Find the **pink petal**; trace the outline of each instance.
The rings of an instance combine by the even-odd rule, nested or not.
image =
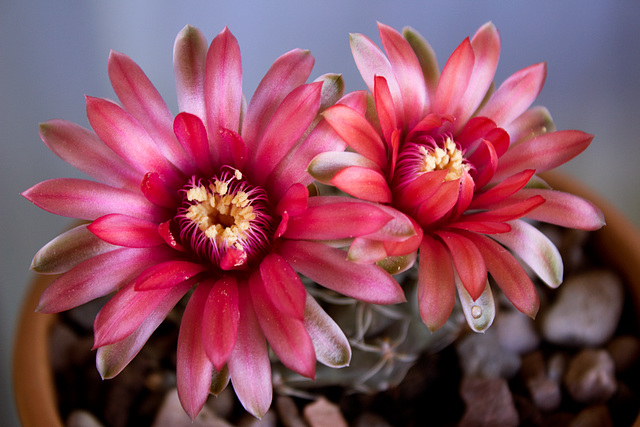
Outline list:
[[[171,192],[161,178],[158,173],[152,172],[147,172],[144,176],[140,185],[140,191],[144,194],[145,198],[154,204],[171,209],[176,209],[179,203],[178,194],[175,192]]]
[[[444,243],[450,254],[457,273],[463,285],[473,300],[477,300],[484,290],[487,280],[487,272],[482,255],[479,249],[475,246],[471,240],[456,232],[438,231],[436,233]]]
[[[271,173],[278,163],[295,145],[317,115],[320,104],[320,99],[322,84],[318,82],[300,86],[292,91],[282,102],[273,115],[264,133],[253,154],[252,162],[255,169],[254,173],[258,182],[262,181]]]
[[[213,166],[212,166],[207,133],[204,125],[202,121],[198,116],[184,112],[177,115],[173,123],[173,130],[178,140],[189,157],[194,160],[197,166],[206,176],[213,176]]]
[[[116,187],[121,187],[133,190],[137,189],[142,175],[129,166],[98,138],[96,134],[91,131],[73,123],[62,120],[51,120],[39,125],[39,133],[43,142],[60,158],[82,172],[106,184]]]
[[[468,237],[481,252],[488,271],[509,300],[517,309],[535,319],[539,306],[539,302],[534,285],[520,265],[507,250],[497,243],[490,239],[484,236],[470,233]]]
[[[585,150],[593,139],[593,135],[575,130],[566,130],[543,134],[523,142],[509,149],[500,159],[493,181],[498,181],[526,169],[535,169],[537,173],[553,169],[567,162]]]
[[[452,54],[443,68],[438,84],[435,95],[434,112],[442,114],[451,114],[456,111],[464,94],[467,90],[474,66],[475,56],[471,43],[468,38],[460,44]]]
[[[224,128],[239,132],[242,97],[242,71],[240,51],[237,40],[225,26],[223,31],[216,36],[212,42],[207,54],[206,60],[204,84],[205,103],[207,114],[206,124],[211,140],[210,148],[212,155],[221,164],[227,164],[230,159],[230,152],[219,142],[217,134],[219,128]]]
[[[305,288],[297,274],[292,268],[280,255],[274,253],[266,256],[262,261],[260,265],[260,273],[264,286],[265,292],[276,309],[281,312],[284,316],[293,318],[303,320],[306,295]]]
[[[290,218],[284,237],[299,240],[330,240],[356,237],[373,233],[386,224],[393,217],[372,204],[345,202],[341,203],[334,203],[320,206],[310,207],[302,214]]]
[[[563,279],[563,263],[560,253],[551,240],[535,227],[522,220],[516,220],[509,223],[511,228],[510,232],[492,236],[492,238],[506,247],[526,263],[547,285],[555,288],[559,286]]]
[[[374,232],[364,236],[369,239],[384,241],[385,247],[389,250],[388,244],[392,243],[397,244],[407,244],[409,240],[415,239],[422,231],[416,222],[409,216],[390,206],[377,204],[376,207],[392,217],[385,225]],[[410,252],[417,249],[420,240],[419,238],[414,247]],[[394,251],[393,255],[400,255]],[[357,203],[367,203],[365,202],[354,202]]]
[[[395,280],[385,271],[374,264],[366,265],[351,262],[346,259],[346,252],[323,244],[305,241],[282,241],[278,248],[278,252],[298,272],[325,287],[345,295],[362,301],[380,304],[393,304],[405,301],[404,292]]]
[[[200,413],[208,397],[214,371],[212,363],[205,352],[203,341],[203,334],[206,330],[205,319],[206,305],[209,292],[212,286],[210,282],[203,282],[196,287],[188,302],[181,320],[177,346],[176,374],[178,395],[182,406],[192,420]]]
[[[91,181],[72,178],[58,178],[41,182],[22,193],[24,197],[46,211],[63,216],[89,220],[94,220],[104,215],[112,213],[119,213],[129,215],[148,220],[157,220],[164,217],[165,212],[152,204],[141,195],[130,191],[114,188],[107,185]]]
[[[476,168],[476,173],[474,177],[476,188],[481,189],[494,178],[496,169],[498,168],[499,159],[495,148],[491,142],[483,138],[479,145],[473,153],[467,158]]]
[[[294,216],[303,213],[307,208],[309,193],[308,189],[301,184],[293,184],[279,201],[276,207],[276,212],[280,215],[286,212],[287,213]]]
[[[251,298],[247,283],[240,283],[239,288],[239,306],[240,314],[237,341],[228,362],[228,366],[233,386],[237,396],[245,409],[254,416],[260,418],[265,414],[271,405],[272,395],[271,368],[266,342],[252,305]]]
[[[321,120],[299,146],[281,161],[269,177],[268,186],[276,200],[294,183],[300,183],[307,186],[312,183],[313,179],[306,170],[310,162],[319,153],[331,151],[343,151],[346,146],[345,141],[336,134],[326,120]],[[366,94],[362,91],[348,93],[338,103],[350,106],[363,115],[366,108]]]
[[[384,143],[370,123],[366,120],[364,116],[348,106],[338,104],[324,111],[323,116],[339,136],[350,146],[357,152],[363,155],[376,163],[383,171],[387,169],[387,157]]]
[[[444,183],[444,179],[448,173],[448,170],[442,170],[438,171],[433,171],[421,174],[406,184],[402,183],[398,184],[394,190],[396,194],[394,194],[397,206],[403,207],[406,209],[413,209],[423,203],[437,192],[440,186]]]
[[[94,256],[82,262],[52,282],[42,294],[39,303],[37,311],[44,313],[51,313],[65,311],[111,293],[132,280],[143,270],[154,263],[165,261],[172,254],[164,248],[138,249],[122,248]]]
[[[97,238],[94,234],[87,230],[87,224],[82,224],[67,231],[54,238],[40,249],[33,258],[30,268],[35,271],[42,274],[55,274],[64,273],[84,261],[95,256],[118,249],[117,247]]]
[[[103,346],[97,349],[96,362],[97,367],[100,374],[103,379],[109,379],[118,375],[138,353],[151,335],[164,320],[169,313],[191,287],[192,283],[187,282],[184,284],[175,288],[166,296],[140,325],[129,335],[125,338],[115,343]]]
[[[433,332],[444,325],[452,312],[455,302],[455,282],[452,261],[444,246],[430,236],[425,235],[419,251],[418,301],[421,318],[427,327]]]
[[[523,69],[515,73],[502,83],[496,92],[491,97],[485,106],[476,115],[488,117],[500,127],[506,126],[523,113],[533,102],[537,97],[543,87],[546,76],[546,63],[539,63]]]
[[[351,34],[350,39],[350,43],[353,56],[357,66],[370,92],[375,94],[375,77],[378,76],[384,77],[387,81],[395,106],[398,111],[403,111],[403,103],[401,91],[389,61],[382,51],[368,38],[361,34]]]
[[[96,133],[114,152],[135,169],[141,173],[156,172],[168,183],[182,185],[182,179],[174,167],[160,152],[156,143],[139,122],[127,112],[113,102],[103,99],[87,97],[86,101],[87,115],[89,122]]]
[[[180,32],[177,36],[174,44],[173,57],[173,66],[177,90],[178,104],[180,110],[198,116],[203,122],[206,118],[204,102],[204,74],[207,51],[208,46],[206,38],[200,30],[187,24]]]
[[[416,55],[421,68],[428,95],[425,106],[425,110],[428,109],[435,98],[435,92],[440,74],[440,70],[434,50],[428,42],[416,31],[410,27],[405,27],[402,32],[403,36],[410,45]]]
[[[238,297],[238,285],[236,279],[232,276],[225,276],[214,284],[206,299],[202,322],[202,339],[206,353],[216,370],[220,371],[226,363],[236,343],[240,315]]]
[[[109,77],[114,90],[125,110],[139,122],[158,146],[160,150],[167,159],[183,171],[192,169],[191,158],[186,156],[184,151],[176,139],[172,129],[173,116],[160,94],[139,66],[129,57],[119,52],[111,51],[108,62]]]
[[[423,227],[428,227],[435,222],[441,219],[454,208],[458,200],[460,184],[459,180],[445,182],[437,188],[436,192],[419,206],[414,217],[419,224]]]
[[[181,252],[186,252],[187,250],[176,238],[179,234],[179,230],[172,230],[173,220],[168,220],[158,225],[158,232],[168,246],[171,248]]]
[[[256,89],[247,108],[247,112],[243,122],[242,135],[250,146],[251,151],[255,150],[257,144],[260,140],[272,116],[285,97],[293,90],[307,81],[315,61],[309,51],[300,49],[294,49],[279,57],[273,64],[265,75]]]
[[[536,170],[524,170],[504,180],[488,190],[475,196],[473,201],[470,206],[471,209],[479,209],[488,207],[493,203],[501,201],[522,189],[529,181],[534,174]]]
[[[205,268],[202,264],[194,263],[188,261],[176,260],[173,260],[155,265],[144,270],[135,281],[134,285],[135,291],[139,291],[142,293],[145,291],[153,291],[173,287],[186,280],[191,278],[205,270]]]
[[[354,239],[349,248],[347,258],[350,261],[362,264],[370,264],[375,263],[384,259],[387,257],[387,252],[384,245],[384,242],[375,240],[368,239],[363,237],[359,237]]]
[[[479,106],[493,82],[499,59],[501,43],[499,34],[495,26],[491,23],[487,23],[480,28],[471,40],[471,44],[475,58],[472,71],[467,88],[462,98],[458,103],[458,108],[452,113],[456,118],[454,133],[463,126]]]
[[[374,96],[376,111],[382,132],[382,133],[387,144],[390,144],[393,131],[398,128],[398,120],[395,107],[393,101],[386,79],[380,76],[375,76]]]
[[[458,199],[455,206],[451,212],[451,216],[455,218],[461,215],[466,211],[473,200],[475,193],[476,188],[475,183],[469,172],[463,169],[463,173],[460,179],[460,190],[459,194]]]
[[[482,221],[495,222],[501,222],[510,221],[524,216],[541,205],[545,203],[545,199],[541,196],[533,196],[527,199],[500,207],[495,208],[487,211],[465,215],[461,217],[461,220],[469,222],[478,222]]]
[[[530,197],[534,195],[540,195],[545,199],[545,203],[527,214],[527,217],[536,220],[558,225],[565,227],[586,230],[596,230],[605,225],[605,219],[601,210],[596,206],[590,202],[580,197],[571,194],[558,191],[540,189],[536,190],[532,189],[523,189],[518,194],[519,197]]]
[[[315,375],[315,366],[316,358],[311,339],[305,329],[301,319],[290,317],[276,308],[265,287],[270,285],[264,283],[258,274],[253,274],[249,280],[252,300],[259,323],[272,349],[285,366],[299,374],[313,379]],[[302,301],[304,310],[304,298]]]
[[[413,127],[422,118],[426,103],[427,92],[424,79],[419,61],[411,47],[401,34],[392,28],[379,22],[378,27],[383,46],[391,64],[392,70],[400,88],[404,110],[402,123],[408,128]]]
[[[158,232],[156,223],[122,214],[110,214],[99,218],[89,225],[88,229],[98,237],[103,240],[114,245],[137,248],[152,247],[164,243],[164,241]]]
[[[307,331],[312,341],[317,360],[327,366],[334,368],[339,368],[348,366],[351,358],[351,348],[348,340],[338,324],[327,314],[311,295],[307,294],[306,299],[304,318],[304,327]]]
[[[135,290],[135,281],[132,281],[116,293],[99,312],[94,322],[94,348],[115,343],[131,335],[153,312],[164,301],[172,295],[179,294],[184,295],[195,282],[189,281],[178,284],[174,287],[142,291]]]
[[[351,166],[358,166],[376,171],[381,173],[381,169],[375,163],[364,156],[354,152],[344,151],[327,151],[319,154],[313,158],[308,167],[308,172],[318,181],[325,184],[330,184],[332,178],[339,172],[345,168]]]
[[[545,133],[550,133],[556,131],[555,126],[548,110],[542,106],[535,106],[528,109],[508,125],[504,126],[504,130],[510,135],[511,144],[515,145],[523,141]]]
[[[334,176],[331,180],[331,184],[351,195],[357,198],[373,202],[386,203],[390,203],[392,199],[391,191],[386,181],[385,177],[376,171],[365,167],[355,166],[350,166],[343,169]]]
[[[221,143],[227,146],[230,152],[232,164],[238,169],[242,169],[248,159],[248,149],[242,137],[238,133],[226,128],[219,129]]]

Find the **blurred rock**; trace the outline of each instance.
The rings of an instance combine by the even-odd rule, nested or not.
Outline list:
[[[304,418],[311,427],[324,427],[328,426],[333,427],[347,427],[348,425],[337,405],[329,401],[325,397],[320,397],[315,401],[305,406],[303,413]]]
[[[500,344],[503,348],[519,354],[523,354],[534,350],[540,344],[540,337],[535,329],[533,319],[518,311],[514,310],[505,310],[499,313],[493,326],[496,330]]]
[[[569,427],[613,427],[614,424],[607,406],[605,405],[594,405],[596,406],[591,406],[584,409],[580,412],[578,414],[569,425]]]
[[[463,373],[468,376],[476,376],[490,378],[510,378],[515,375],[520,367],[521,361],[518,354],[510,350],[502,348],[499,341],[497,332],[494,328],[490,328],[484,333],[470,333],[459,340],[456,347]]]
[[[585,349],[578,353],[574,358],[570,360],[564,379],[564,384],[571,397],[578,402],[588,404],[601,403],[605,402],[614,395],[617,389],[617,382],[615,376],[615,368],[613,360],[605,350],[597,349]]]
[[[461,396],[465,403],[466,407],[465,411],[459,425],[460,427],[499,426],[506,427],[519,425],[519,418],[512,395],[506,380],[499,378],[488,378],[464,377],[461,382],[460,391]]]
[[[153,423],[152,427],[233,427],[231,424],[212,413],[205,405],[199,415],[192,421],[181,406],[176,389],[172,389],[167,393],[163,402]]]
[[[87,411],[81,410],[73,410],[67,418],[66,427],[103,427],[103,425],[94,415]]]
[[[618,276],[608,270],[600,270],[580,274],[569,277],[561,287],[555,300],[541,318],[542,333],[545,339],[552,343],[571,346],[598,346],[602,345],[611,338],[618,324],[622,311],[624,295],[623,284]]]
[[[638,337],[630,335],[626,335],[622,336],[616,337],[607,345],[607,350],[611,356],[614,362],[616,368],[616,372],[620,373],[625,371],[635,364],[638,360],[640,356],[640,340]]]

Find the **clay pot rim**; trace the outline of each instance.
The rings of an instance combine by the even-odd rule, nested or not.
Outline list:
[[[45,426],[64,427],[58,409],[53,374],[49,368],[49,341],[39,337],[47,336],[50,328],[57,319],[57,315],[45,315],[34,312],[42,292],[57,276],[37,275],[31,285],[20,312],[14,341],[13,364],[13,385],[16,407],[22,425],[26,427]],[[606,260],[623,275],[638,316],[638,326],[640,330],[640,232],[635,225],[607,200],[580,182],[563,173],[555,171],[540,174],[554,189],[575,194],[593,202],[604,212],[607,225],[595,233],[596,242]],[[640,427],[640,412],[634,424]]]

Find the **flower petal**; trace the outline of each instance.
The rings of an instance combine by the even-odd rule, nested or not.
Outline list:
[[[469,234],[469,238],[473,243],[481,252],[486,264],[487,269],[505,295],[517,309],[535,319],[539,306],[539,300],[534,286],[530,279],[521,266],[506,249],[494,241],[484,236],[475,234]]]
[[[164,248],[138,249],[121,248],[112,251],[97,255],[82,262],[51,283],[41,295],[37,311],[44,313],[52,313],[68,310],[100,297],[110,294],[136,277],[142,270],[155,263],[164,261],[172,254]]]
[[[358,166],[376,171],[380,173],[381,171],[378,165],[363,155],[353,152],[339,151],[331,151],[321,153],[314,157],[308,167],[309,173],[318,181],[325,184],[329,184],[334,176],[343,169],[350,166]]]
[[[92,257],[117,249],[117,247],[97,238],[94,234],[87,230],[87,224],[82,224],[59,235],[45,245],[37,252],[32,261],[30,268],[35,271],[41,274],[55,274],[64,273],[84,261]]]
[[[503,128],[510,136],[512,146],[516,145],[520,142],[527,140],[545,133],[550,133],[556,131],[556,129],[548,109],[542,106],[535,106],[528,109],[513,121]]]
[[[196,115],[204,122],[206,118],[204,100],[204,74],[207,50],[208,47],[206,38],[200,30],[194,27],[187,25],[180,31],[175,40],[173,54],[173,66],[176,84],[179,110]]]
[[[118,52],[111,51],[108,62],[108,72],[112,87],[126,111],[138,121],[158,146],[160,150],[167,159],[183,171],[187,171],[192,168],[192,158],[185,155],[184,151],[176,139],[172,129],[173,116],[160,94],[139,66],[128,56]]]
[[[230,154],[224,145],[219,142],[218,129],[223,128],[239,132],[242,100],[242,71],[240,49],[237,41],[226,26],[213,40],[207,54],[205,69],[204,91],[207,116],[206,124],[210,138],[210,148],[213,158],[217,160],[220,165],[229,164]]]
[[[306,290],[297,274],[287,262],[278,254],[273,253],[266,256],[260,264],[260,273],[264,286],[264,291],[276,309],[281,312],[284,316],[296,319],[303,320],[306,294]]]
[[[456,49],[452,54],[443,68],[436,91],[435,100],[433,107],[434,112],[441,114],[451,114],[456,111],[464,94],[468,88],[474,65],[475,57],[473,49],[470,41],[467,37]]]
[[[400,88],[404,109],[402,122],[407,128],[411,128],[422,118],[426,103],[427,92],[419,61],[411,47],[401,34],[394,29],[379,22],[378,27],[383,47],[389,59],[395,77]]]
[[[271,405],[272,397],[272,390],[271,369],[266,342],[252,305],[250,292],[246,283],[242,283],[238,285],[239,293],[239,306],[240,314],[237,341],[228,362],[229,371],[234,390],[244,408],[255,417],[260,418],[265,414]]]
[[[249,280],[252,300],[259,323],[272,349],[285,366],[299,374],[312,379],[315,377],[315,353],[311,339],[305,329],[301,319],[290,317],[275,307],[266,289],[266,285],[259,274],[253,274]]]
[[[498,168],[492,181],[496,182],[525,169],[535,169],[537,173],[553,169],[567,162],[585,150],[592,141],[593,136],[577,130],[566,130],[543,134],[512,147],[500,158]]]
[[[442,243],[425,234],[419,250],[418,279],[418,304],[421,317],[426,326],[433,332],[443,326],[451,314],[455,303],[455,284],[452,260]]]
[[[391,216],[372,204],[344,202],[342,203],[333,203],[317,206],[311,206],[304,212],[299,215],[290,218],[284,237],[299,240],[331,240],[355,237],[374,233],[391,220]]]
[[[22,193],[24,197],[46,211],[63,216],[89,220],[94,220],[104,215],[112,213],[119,213],[129,215],[148,220],[157,220],[163,217],[164,212],[153,205],[141,195],[130,191],[111,187],[107,185],[91,181],[72,178],[58,178],[41,182]]]
[[[134,285],[135,291],[151,291],[173,287],[180,283],[193,277],[205,270],[204,265],[188,261],[176,260],[172,260],[155,265],[144,270],[135,281]]]
[[[180,184],[182,180],[174,167],[160,152],[156,143],[139,122],[126,111],[113,102],[103,99],[87,97],[86,101],[87,115],[89,122],[96,133],[112,150],[126,162],[141,173],[156,172],[167,182],[173,184]]]
[[[208,295],[212,287],[210,282],[203,282],[196,287],[188,302],[181,320],[177,346],[176,363],[176,374],[178,395],[182,406],[192,420],[200,413],[208,397],[214,371],[212,363],[205,352],[203,341],[203,334],[207,327],[203,324],[207,318],[205,314]]]
[[[478,298],[474,299],[472,298],[465,287],[456,274],[456,287],[463,311],[467,323],[474,332],[484,333],[492,324],[495,318],[496,311],[495,302],[488,280],[485,280],[485,284],[483,289]]]
[[[393,101],[386,79],[380,76],[375,77],[374,97],[377,115],[384,138],[388,145],[392,142],[392,132],[399,127],[396,111]]]
[[[39,125],[39,133],[42,140],[50,150],[63,160],[82,172],[108,185],[125,188],[132,190],[137,190],[141,178],[141,174],[128,165],[100,140],[96,134],[91,131],[73,123],[63,120],[51,120]]]
[[[256,89],[249,103],[243,123],[242,135],[249,145],[250,151],[254,151],[274,113],[285,97],[293,90],[307,81],[313,67],[315,60],[308,50],[294,49],[277,58],[265,75]]]
[[[234,276],[225,276],[214,284],[206,298],[206,304],[203,312],[202,327],[202,339],[205,352],[217,371],[221,371],[229,358],[236,343],[240,315],[238,299],[238,285]]]
[[[121,214],[109,214],[97,219],[87,227],[89,230],[98,237],[103,240],[114,245],[137,248],[152,247],[165,243],[158,231],[157,223]]]
[[[509,223],[511,227],[511,232],[490,236],[495,240],[508,248],[527,264],[549,287],[556,288],[561,284],[563,279],[563,263],[560,253],[551,240],[535,227],[522,220],[516,220]]]
[[[421,68],[428,96],[425,102],[425,111],[429,107],[435,98],[435,92],[440,74],[440,69],[438,65],[435,53],[432,47],[424,38],[424,37],[411,27],[404,27],[402,33],[403,35],[415,53]]]
[[[213,166],[212,166],[207,133],[204,125],[201,119],[197,116],[186,112],[181,112],[175,118],[173,124],[173,130],[178,140],[189,157],[193,159],[201,172],[208,176],[213,176]]]
[[[384,203],[390,203],[392,199],[391,191],[384,176],[380,173],[367,167],[355,166],[349,166],[336,173],[331,180],[331,184],[345,192],[359,199],[373,202]]]
[[[527,184],[534,174],[535,170],[530,169],[528,170],[524,170],[509,177],[500,182],[495,186],[484,192],[476,194],[469,208],[474,209],[488,208],[493,203],[501,201],[519,191]]]
[[[404,292],[395,280],[385,271],[374,264],[370,265],[357,264],[346,260],[346,252],[323,244],[305,241],[282,241],[278,248],[278,253],[283,256],[295,270],[325,287],[362,301],[380,304],[393,304],[405,301]]]
[[[537,97],[543,87],[546,76],[546,63],[539,63],[523,69],[515,73],[502,83],[496,92],[491,97],[487,103],[476,115],[490,118],[500,127],[506,126],[523,113],[533,102]]]
[[[527,217],[532,219],[566,227],[584,230],[596,230],[605,225],[605,219],[601,210],[592,203],[580,197],[571,194],[558,191],[541,189],[524,189],[516,194],[520,197],[530,197],[534,195],[540,195],[545,199],[545,203],[527,214]]]
[[[97,349],[96,364],[98,371],[103,379],[109,379],[118,375],[138,353],[151,335],[164,320],[169,313],[191,287],[192,283],[186,281],[184,284],[171,290],[171,291],[140,324],[132,333],[125,338],[117,342],[103,346]]]
[[[252,163],[255,169],[254,174],[258,182],[265,180],[279,162],[295,145],[317,115],[319,108],[322,83],[318,82],[297,87],[285,98],[274,113],[260,141],[253,152]]]
[[[382,140],[370,123],[360,113],[348,106],[338,104],[324,111],[323,116],[338,135],[351,147],[357,152],[368,158],[377,164],[382,170],[386,170],[387,160],[385,146]]]
[[[545,199],[541,196],[533,196],[527,199],[509,204],[505,206],[482,212],[463,215],[460,219],[466,222],[481,222],[485,221],[492,222],[504,222],[513,220],[524,216],[541,205],[545,203]]]
[[[302,213],[307,209],[309,194],[309,190],[301,184],[297,183],[290,187],[277,204],[276,211],[279,215],[286,213],[294,216]]]
[[[456,272],[465,288],[473,300],[477,300],[484,290],[487,280],[487,270],[480,250],[475,246],[471,240],[456,232],[438,231],[436,234],[448,249],[454,264]]]
[[[304,327],[307,331],[312,341],[316,357],[319,362],[327,366],[334,368],[339,368],[348,366],[351,359],[351,349],[349,342],[344,333],[339,326],[322,308],[311,295],[307,294],[306,298],[304,316]]]
[[[178,197],[178,193],[171,193],[164,182],[161,178],[158,173],[152,172],[147,172],[144,176],[140,185],[140,190],[147,200],[154,204],[171,209],[176,209],[179,203]]]

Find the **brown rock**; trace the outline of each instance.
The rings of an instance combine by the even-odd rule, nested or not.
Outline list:
[[[615,368],[614,363],[611,357],[605,350],[597,349],[585,349],[578,353],[570,362],[564,378],[564,384],[571,397],[578,402],[590,404],[606,402],[617,391],[617,382],[615,376]]]
[[[484,378],[464,377],[461,383],[460,394],[466,405],[466,409],[458,426],[465,427],[488,426],[517,426],[519,423],[519,417],[510,391],[507,382],[501,378]]]
[[[328,426],[333,427],[347,427],[348,425],[341,412],[338,406],[323,397],[319,397],[316,401],[305,406],[303,410],[303,415],[305,419],[311,427],[324,427]]]

